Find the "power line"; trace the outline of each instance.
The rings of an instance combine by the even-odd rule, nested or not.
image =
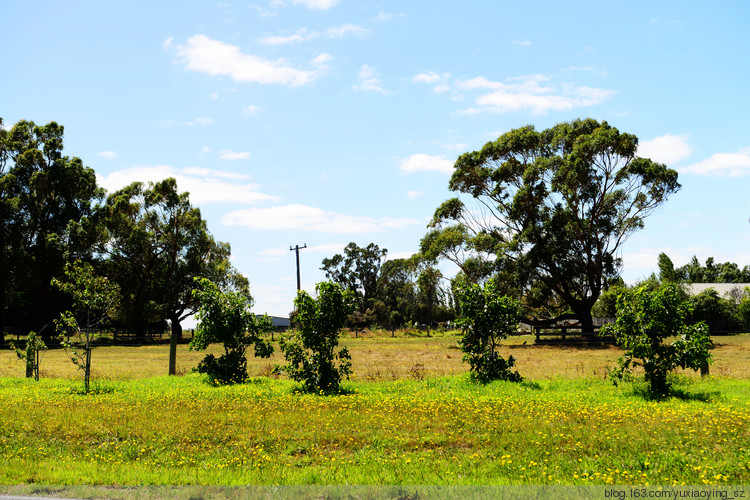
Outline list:
[[[297,280],[297,290],[300,291],[301,289],[300,271],[299,252],[302,249],[307,248],[306,242],[301,248],[298,244],[294,247],[290,247],[290,251],[295,251],[296,255],[296,260]]]

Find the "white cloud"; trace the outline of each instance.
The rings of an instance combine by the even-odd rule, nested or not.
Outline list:
[[[638,148],[638,156],[669,165],[680,161],[689,157],[692,153],[692,147],[688,144],[686,135],[675,135],[667,134],[650,140],[640,141]]]
[[[330,54],[326,53],[322,53],[314,58],[311,63],[322,71],[327,71],[328,67],[328,63],[334,58]]]
[[[329,38],[327,39],[341,38],[349,34],[360,36],[367,34],[369,30],[360,26],[352,24],[346,24],[329,28],[323,32],[309,31],[305,28],[301,28],[291,35],[283,36],[271,36],[258,39],[262,44],[269,45],[282,45],[309,41],[319,37]]]
[[[432,71],[428,73],[421,73],[417,75],[412,78],[412,82],[417,83],[434,83],[440,81],[441,79],[440,75]]]
[[[426,171],[435,171],[448,174],[453,172],[454,162],[441,155],[414,154],[405,159],[400,164],[398,169],[404,172],[411,173]]]
[[[278,198],[259,192],[259,185],[251,183],[241,183],[237,181],[249,178],[244,175],[231,172],[194,167],[180,169],[166,165],[137,166],[103,175],[97,174],[97,182],[109,192],[113,192],[137,181],[146,183],[151,182],[157,182],[169,177],[176,178],[179,191],[190,193],[190,199],[193,204],[215,203],[219,202],[248,203],[252,204],[269,201],[278,201]]]
[[[416,198],[421,196],[425,193],[422,191],[412,190],[414,191],[409,191],[407,192],[407,196],[410,198]]]
[[[98,152],[98,156],[109,160],[117,158],[117,156],[116,152],[112,151],[103,151],[99,153]]]
[[[406,251],[404,252],[398,252],[390,253],[386,255],[386,260],[407,259],[408,259],[414,255],[414,254],[415,253]]]
[[[259,252],[260,257],[261,256],[265,258],[262,260],[277,260],[284,257],[288,254],[289,250],[282,248],[270,248]]]
[[[201,125],[206,126],[204,125],[209,125],[213,123],[213,119],[209,117],[199,117],[194,120],[186,122],[184,122],[184,124],[190,126]]]
[[[707,159],[681,169],[680,172],[688,172],[698,174],[704,174],[727,175],[731,177],[741,177],[746,175],[750,175],[750,148],[740,149],[737,153],[717,153],[711,156]]]
[[[306,41],[318,36],[319,34],[315,32],[309,33],[305,28],[301,28],[292,35],[284,36],[270,36],[259,39],[260,42],[266,45],[281,45]]]
[[[390,229],[401,229],[421,222],[413,219],[384,217],[378,218],[346,215],[333,212],[325,211],[319,208],[297,204],[267,208],[256,208],[233,211],[225,215],[222,219],[222,223],[228,226],[243,226],[258,230],[295,230],[342,234],[351,233],[365,233],[378,232]]]
[[[520,46],[529,46],[531,45],[531,41],[525,40],[521,41],[519,40],[515,40],[511,42],[513,45]]]
[[[325,33],[326,38],[341,38],[348,34],[358,35],[360,36],[368,33],[370,31],[360,26],[352,24],[345,24],[340,26],[329,28]]]
[[[249,116],[253,116],[261,112],[262,108],[258,106],[253,105],[249,105],[243,108],[243,114]]]
[[[304,253],[321,253],[327,255],[333,255],[338,253],[342,253],[346,245],[345,243],[333,243],[329,244],[323,244],[304,247]],[[288,256],[290,251],[290,247],[274,247],[259,252],[259,255],[263,256],[265,260],[279,260]]]
[[[213,91],[210,95],[210,99],[213,100],[218,100],[219,96],[218,93],[214,92]]]
[[[362,65],[358,74],[358,83],[352,87],[356,90],[367,92],[374,92],[382,94],[392,94],[383,88],[379,76],[380,76],[375,68],[367,65]]]
[[[450,73],[439,74],[433,71],[429,71],[431,72],[418,74],[412,78],[412,83],[419,83],[434,84],[433,89],[434,93],[443,93],[448,91],[452,88],[447,83],[451,76]]]
[[[225,160],[245,160],[251,157],[251,152],[235,152],[228,150],[222,150],[219,154],[219,158]]]
[[[482,76],[458,82],[455,86],[466,91],[485,89],[494,91],[481,95],[474,100],[479,108],[469,108],[460,112],[464,114],[475,114],[483,112],[500,113],[515,112],[528,110],[535,114],[542,114],[552,111],[567,111],[575,108],[591,106],[602,103],[614,95],[614,91],[570,84],[562,84],[558,86],[547,83],[551,78],[542,75],[529,75],[509,79],[504,82],[491,81]]]
[[[249,175],[236,172],[217,170],[210,169],[202,167],[188,167],[181,169],[181,173],[188,175],[202,177],[213,177],[230,179],[241,180],[251,179]]]
[[[178,45],[177,50],[177,61],[183,64],[186,69],[215,76],[228,76],[235,81],[245,83],[276,84],[292,86],[299,86],[309,84],[321,75],[320,71],[310,71],[293,68],[286,60],[280,59],[275,61],[267,60],[258,56],[242,53],[238,47],[219,41],[211,39],[204,35],[199,34],[190,38],[185,45]]]
[[[337,4],[339,0],[292,0],[292,3],[296,5],[303,5],[309,9],[318,10],[327,10],[331,8]]]

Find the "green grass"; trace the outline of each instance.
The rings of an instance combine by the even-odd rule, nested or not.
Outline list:
[[[656,403],[639,397],[631,386],[617,388],[597,378],[553,379],[523,384],[497,382],[486,386],[473,385],[465,375],[409,380],[348,383],[348,394],[336,396],[296,394],[292,382],[262,378],[234,387],[210,387],[198,376],[99,381],[91,394],[81,396],[79,381],[0,379],[0,484],[90,484],[113,485],[205,484],[209,485],[278,484],[747,484],[750,480],[750,382],[718,378],[701,381],[684,378],[679,382],[684,396]]]
[[[430,337],[368,333],[343,340],[352,353],[355,373],[346,394],[334,396],[297,394],[291,381],[266,377],[281,357],[268,360],[248,359],[253,381],[234,387],[211,387],[196,375],[165,377],[168,345],[104,346],[94,349],[92,394],[81,394],[82,377],[60,348],[43,353],[40,382],[23,379],[23,365],[10,350],[0,351],[0,483],[6,493],[119,498],[170,497],[193,498],[273,496],[273,491],[178,489],[131,490],[130,485],[393,485],[394,489],[373,497],[415,498],[414,494],[395,485],[603,485],[656,484],[726,485],[750,483],[750,335],[714,338],[712,376],[703,380],[691,371],[677,374],[676,397],[657,402],[644,399],[642,383],[613,387],[603,375],[622,352],[616,348],[534,346],[532,337],[512,337],[502,349],[503,356],[514,355],[525,384],[498,382],[484,386],[470,383],[453,334]],[[179,345],[178,364],[185,375],[205,355]],[[335,493],[313,489],[304,491],[313,498],[351,496],[351,490]],[[487,497],[487,491],[456,490],[460,499]],[[62,488],[38,485],[107,485],[91,490],[75,486]],[[356,496],[370,498],[369,493],[358,490]]]

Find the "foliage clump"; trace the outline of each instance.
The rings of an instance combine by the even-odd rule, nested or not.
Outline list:
[[[459,343],[464,354],[463,361],[469,363],[472,378],[484,384],[496,379],[518,382],[523,379],[517,371],[512,371],[516,361],[511,355],[507,360],[498,354],[496,350],[501,341],[517,330],[520,317],[520,306],[518,301],[501,293],[501,288],[497,279],[493,278],[486,283],[483,288],[476,284],[461,280],[456,283],[455,292],[458,314],[457,324],[463,329],[463,337]]]
[[[601,334],[614,336],[618,345],[626,351],[618,362],[619,367],[609,373],[614,383],[632,377],[632,368],[643,366],[651,395],[657,397],[667,395],[670,390],[670,383],[667,377],[668,373],[679,367],[697,370],[708,365],[712,359],[709,350],[712,344],[705,323],[686,324],[691,310],[689,302],[681,300],[681,294],[676,284],[665,283],[653,291],[644,286],[623,292],[617,299],[617,319],[615,323],[603,326]],[[671,343],[664,342],[671,338]]]
[[[15,351],[18,358],[26,363],[26,370],[25,374],[26,378],[33,378],[38,382],[39,377],[40,352],[46,350],[47,346],[42,339],[42,337],[32,330],[28,335],[24,347],[17,347],[12,341],[9,346]]]
[[[284,371],[294,380],[303,383],[305,390],[312,392],[334,393],[339,391],[342,378],[347,378],[351,372],[351,357],[346,346],[336,352],[341,329],[346,325],[348,315],[355,309],[354,294],[335,283],[323,282],[316,285],[317,300],[304,291],[299,291],[295,300],[296,320],[299,324],[299,329],[289,337],[282,340],[280,345],[288,364],[284,366],[277,366],[276,371]]]
[[[205,278],[197,278],[197,287],[193,292],[201,304],[197,314],[199,322],[190,345],[190,350],[204,351],[211,343],[222,343],[225,353],[218,358],[211,354],[206,355],[197,367],[197,371],[208,375],[211,382],[217,384],[231,384],[244,382],[248,379],[246,352],[247,346],[254,345],[256,357],[269,358],[273,352],[273,346],[262,336],[273,331],[273,325],[267,315],[258,317],[251,311],[252,299],[248,294],[237,291],[222,291],[217,284]]]

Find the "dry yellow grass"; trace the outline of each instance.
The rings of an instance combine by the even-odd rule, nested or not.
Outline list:
[[[461,362],[462,354],[457,345],[458,336],[419,337],[399,335],[392,339],[389,334],[374,332],[357,337],[346,335],[342,338],[342,344],[348,347],[352,355],[354,380],[379,380],[430,377],[464,372],[469,368]],[[501,349],[503,357],[511,355],[517,360],[516,369],[526,378],[534,379],[594,377],[603,379],[607,368],[614,366],[622,351],[614,346],[594,347],[554,346],[534,345],[533,335],[509,338]],[[169,347],[166,343],[141,346],[111,346],[95,348],[92,355],[93,379],[131,379],[163,375],[167,373]],[[733,378],[750,378],[750,335],[714,337],[712,375]],[[44,378],[77,378],[81,376],[76,366],[72,364],[63,349],[52,349],[42,353],[40,374]],[[0,351],[0,376],[24,377],[24,366],[11,349]],[[248,358],[248,370],[252,376],[270,376],[273,366],[284,362],[277,348],[271,359]],[[189,351],[186,343],[178,346],[177,364],[179,373],[188,373],[205,356],[205,352]],[[222,347],[213,345],[209,352],[220,355]],[[692,371],[685,374],[695,376]]]

